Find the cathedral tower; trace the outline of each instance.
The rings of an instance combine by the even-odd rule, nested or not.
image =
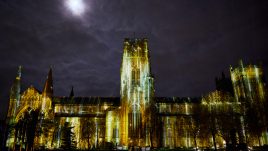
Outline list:
[[[241,59],[238,67],[234,68],[230,67],[230,73],[234,91],[235,96],[236,100],[242,102],[246,101],[249,103],[256,103],[265,101],[265,86],[265,82],[263,72],[263,70],[261,66],[253,65],[246,65],[245,67]]]
[[[153,79],[151,75],[149,57],[148,44],[147,39],[138,39],[125,39],[124,42],[123,55],[121,69],[121,88],[120,92],[121,98],[121,128],[120,132],[121,136],[120,141],[122,146],[149,146],[150,144],[149,134],[150,122],[150,108],[152,101],[154,89],[153,84]]]

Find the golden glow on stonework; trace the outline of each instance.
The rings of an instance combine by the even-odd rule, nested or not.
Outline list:
[[[146,111],[149,110],[150,105],[152,98],[153,92],[153,80],[151,76],[150,69],[147,39],[125,39],[124,44],[123,56],[121,68],[121,127],[120,131],[121,135],[121,144],[125,146],[131,145],[138,146],[142,146],[149,145],[147,140],[150,134],[143,132],[150,123],[145,120],[147,115],[145,115]]]
[[[22,67],[19,67],[18,73],[12,86],[10,92],[9,108],[7,116],[8,130],[8,135],[6,141],[6,147],[11,150],[32,150],[36,149],[44,150],[63,149],[61,150],[76,149],[86,150],[95,148],[100,149],[114,148],[121,149],[129,149],[134,146],[147,147],[163,147],[168,149],[185,148],[212,148],[216,147],[222,149],[231,141],[228,130],[235,130],[233,136],[238,143],[248,143],[249,147],[268,144],[268,135],[266,132],[267,127],[262,127],[259,138],[248,133],[245,116],[247,112],[245,104],[249,104],[255,107],[265,104],[266,98],[266,89],[263,77],[263,72],[261,66],[251,65],[244,66],[241,60],[239,67],[235,68],[230,68],[231,81],[234,94],[218,90],[211,92],[201,98],[154,97],[154,78],[151,73],[148,45],[147,39],[134,38],[136,39],[124,39],[122,61],[120,73],[120,97],[75,97],[72,89],[70,97],[61,97],[53,96],[53,92],[52,69],[50,69],[42,92],[31,86],[21,93],[20,84]],[[231,125],[234,120],[235,126]]]
[[[247,98],[251,100],[251,101],[255,100],[259,100],[255,97],[260,97],[260,100],[260,101],[264,101],[265,97],[264,81],[261,81],[263,80],[259,77],[263,77],[263,72],[261,68],[256,66],[257,65],[249,65],[245,67],[244,66],[242,61],[240,61],[240,66],[234,69],[232,68],[230,68],[230,72],[233,85],[236,99],[237,101],[242,98]]]

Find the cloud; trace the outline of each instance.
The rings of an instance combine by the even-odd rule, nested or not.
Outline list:
[[[123,41],[124,37],[132,37],[135,31],[136,37],[148,37],[152,70],[156,79],[156,96],[199,96],[214,89],[214,77],[220,74],[222,70],[227,72],[230,64],[234,66],[241,57],[254,63],[262,60],[266,76],[268,71],[266,52],[268,48],[268,25],[267,21],[268,14],[267,10],[268,2],[264,1],[255,2],[251,1],[236,2],[232,1],[202,1],[198,2],[170,0],[164,2],[160,0],[145,1],[141,0],[133,1],[118,0],[114,1],[85,1],[89,8],[82,17],[75,17],[69,13],[61,0],[2,0],[0,4],[0,34],[0,57],[1,61],[0,68],[0,96],[4,105],[0,107],[1,112],[7,106],[8,92],[15,77],[18,64],[24,66],[22,78],[23,90],[32,84],[41,91],[49,68],[53,66],[54,85],[55,95],[68,95],[72,84],[75,88],[75,95],[88,96],[119,96],[120,69]]]

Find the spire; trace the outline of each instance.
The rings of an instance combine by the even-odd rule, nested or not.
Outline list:
[[[53,95],[53,84],[52,73],[52,69],[51,66],[46,80],[42,94],[43,96],[52,97]]]
[[[15,100],[19,101],[20,90],[21,84],[20,86],[21,74],[22,66],[19,66],[18,69],[17,75],[15,80],[14,81],[14,82],[11,88],[10,97],[12,99],[17,99]]]
[[[70,96],[69,95],[70,98],[74,97],[73,85],[71,89]]]
[[[21,78],[21,74],[22,66],[19,66],[18,69],[17,75],[16,79],[20,79]]]
[[[20,104],[20,99],[21,83],[21,71],[22,67],[20,66],[19,66],[16,78],[15,79],[10,91],[10,100],[9,104],[8,115],[6,116],[10,117],[15,116],[15,115]]]
[[[242,69],[242,71],[244,67],[242,59],[241,60],[240,58],[239,63]]]

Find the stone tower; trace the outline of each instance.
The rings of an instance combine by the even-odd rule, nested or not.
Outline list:
[[[152,103],[154,93],[153,78],[151,74],[150,67],[148,45],[147,39],[133,39],[124,39],[123,55],[121,69],[121,86],[120,90],[121,100],[121,112],[120,121],[121,125],[120,134],[120,144],[126,147],[131,146],[150,146],[150,126],[151,128],[150,119],[151,116],[150,111],[150,107]]]

